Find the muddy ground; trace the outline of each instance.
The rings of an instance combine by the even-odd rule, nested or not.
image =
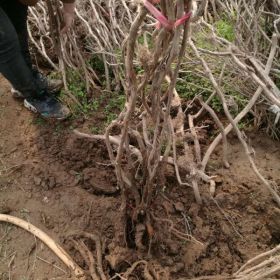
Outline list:
[[[113,170],[109,163],[105,147],[102,142],[79,139],[73,135],[73,129],[87,130],[91,122],[80,119],[70,120],[60,123],[46,123],[24,109],[20,101],[16,101],[9,95],[9,84],[0,77],[0,213],[7,213],[27,220],[47,233],[57,241],[83,266],[80,256],[72,250],[66,237],[69,232],[79,229],[100,234],[106,246],[103,265],[109,278],[114,274],[105,257],[112,256],[116,249],[114,239],[122,229],[120,210],[121,199],[119,195],[103,195],[97,192],[99,187],[113,192],[116,186]],[[170,272],[170,279],[185,279],[203,275],[212,275],[233,273],[247,260],[279,243],[280,239],[279,217],[273,201],[251,170],[241,146],[235,137],[230,136],[229,159],[231,166],[229,170],[223,168],[218,151],[214,154],[209,165],[209,172],[216,175],[217,189],[215,200],[207,199],[201,208],[195,202],[192,191],[178,186],[172,177],[168,178],[165,189],[160,194],[153,207],[157,216],[170,219],[174,222],[175,227],[191,235],[203,244],[180,240],[168,233],[169,223],[162,222],[155,236],[155,244],[150,257],[143,253],[124,250],[128,262],[144,258],[151,259]],[[68,279],[67,269],[43,244],[26,232],[3,222],[0,226],[0,279],[29,280]],[[249,140],[256,153],[256,162],[263,174],[270,180],[280,185],[280,143],[271,140],[262,133],[249,133]]]

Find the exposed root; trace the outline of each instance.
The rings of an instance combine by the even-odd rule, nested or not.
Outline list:
[[[95,260],[92,254],[85,244],[81,240],[77,241],[72,238],[70,238],[70,240],[73,244],[74,248],[80,253],[87,265],[89,269],[89,270],[92,280],[100,280],[100,278],[97,273],[96,270],[96,265]]]
[[[74,243],[85,259],[86,263],[88,260],[88,265],[91,271],[92,276],[93,274],[94,276],[96,269],[98,273],[101,280],[107,280],[107,278],[104,273],[102,259],[103,261],[102,254],[102,246],[100,237],[97,234],[93,233],[89,233],[81,231],[74,231],[70,233],[69,232],[68,236],[72,241],[74,237],[86,238],[94,242],[96,250],[96,262],[95,262],[94,258],[84,243],[78,242],[79,243],[74,242]]]
[[[136,248],[139,250],[143,250],[141,251],[145,250],[145,246],[143,244],[143,237],[146,229],[145,225],[140,223],[141,224],[137,224],[135,228],[135,240]]]
[[[276,261],[276,256],[278,253],[278,259],[280,255],[280,245],[279,245],[277,246],[271,250],[261,254],[251,259],[240,268],[234,275],[238,275],[245,274],[252,271],[256,269],[257,262],[258,263],[262,263],[266,260],[264,259],[268,259],[268,261]],[[280,271],[280,267],[278,267],[279,272]],[[248,267],[252,266],[251,267],[251,268]]]
[[[278,246],[271,250],[267,252],[261,254],[255,257],[250,260],[240,268],[237,272],[230,276],[219,276],[221,275],[213,276],[204,276],[196,278],[188,279],[191,280],[209,280],[213,279],[222,280],[262,280],[277,279],[273,277],[280,274],[280,244]]]
[[[167,280],[169,279],[169,275],[167,271],[166,271],[161,268],[157,268],[156,264],[154,264],[144,260],[139,260],[141,261],[134,262],[131,266],[126,272],[122,274],[123,279],[130,279],[130,275],[140,266],[144,266],[143,271],[143,276],[145,280]]]
[[[169,224],[170,225],[168,229],[168,231],[172,233],[175,236],[180,239],[185,241],[194,242],[202,246],[203,246],[203,243],[202,243],[196,239],[191,235],[186,233],[184,233],[176,229],[172,220],[169,219],[156,217],[154,214],[151,214],[152,218],[156,221],[161,223],[164,222]]]
[[[27,231],[35,236],[48,246],[54,253],[70,270],[72,275],[76,277],[76,279],[82,280],[86,280],[84,272],[72,259],[65,250],[61,247],[52,239],[45,233],[36,227],[29,223],[19,218],[8,215],[0,214],[0,222],[4,222],[12,224],[17,226]]]

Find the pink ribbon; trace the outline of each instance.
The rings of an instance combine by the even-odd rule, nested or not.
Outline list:
[[[157,19],[160,24],[161,25],[168,29],[172,29],[173,26],[163,14],[151,3],[147,0],[145,0],[144,3],[144,5],[151,14]]]
[[[176,20],[176,23],[175,21],[174,26],[175,28],[178,27],[178,26],[183,24],[191,17],[192,13],[193,12],[187,12],[189,13],[185,13],[180,19]]]
[[[163,13],[156,8],[152,3],[147,0],[144,0],[144,5],[151,14],[158,20],[157,27],[158,28],[160,28],[162,26],[167,29],[170,30],[171,30],[185,23],[190,17],[192,13],[190,12],[186,13],[179,19],[175,21],[175,23],[168,20]],[[156,4],[160,2],[160,0],[152,0],[153,3]]]

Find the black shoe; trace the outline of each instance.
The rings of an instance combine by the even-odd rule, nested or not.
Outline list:
[[[70,116],[70,111],[67,106],[64,105],[58,100],[52,96],[48,94],[44,94],[46,95],[43,95],[38,98],[31,97],[24,100],[24,106],[32,112],[40,114],[43,118],[50,119],[63,120]]]
[[[63,87],[63,83],[62,80],[56,79],[49,79],[41,73],[37,71],[34,70],[33,74],[35,81],[35,82],[39,88],[51,94],[56,96],[59,95],[60,91]],[[12,87],[11,92],[13,97],[17,99],[22,99],[24,98],[23,94],[19,91],[13,88]]]
[[[39,87],[40,88],[47,91],[47,92],[51,94],[56,95],[62,90],[63,86],[63,81],[59,79],[53,79],[55,78],[49,79],[41,73],[36,69],[33,71],[33,75],[37,84]]]

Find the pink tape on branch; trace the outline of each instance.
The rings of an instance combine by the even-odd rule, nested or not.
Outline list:
[[[151,14],[158,20],[161,25],[168,29],[172,29],[173,28],[173,24],[171,24],[165,16],[151,3],[147,0],[145,0],[144,3],[144,5]]]
[[[158,4],[156,3],[160,3],[160,0],[151,0],[152,2],[152,3],[147,0],[144,0],[144,5],[147,9],[158,21],[157,25],[156,23],[156,28],[158,29],[162,27],[162,26],[166,28],[167,29],[171,30],[183,24],[191,17],[192,13],[190,12],[184,14],[184,16],[179,19],[174,23],[168,20],[163,13],[162,13],[151,3]]]
[[[185,15],[176,21],[174,25],[175,28],[178,27],[178,26],[183,24],[191,17],[192,13],[193,12],[187,12],[189,13],[185,13]]]

